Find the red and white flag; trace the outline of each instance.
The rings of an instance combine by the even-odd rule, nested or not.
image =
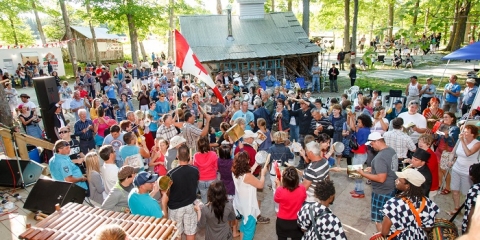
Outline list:
[[[197,57],[193,52],[185,38],[175,29],[176,62],[176,66],[180,68],[184,71],[189,73],[193,75],[202,81],[211,88],[221,103],[224,103],[224,98],[219,90],[216,86],[214,82],[200,62]]]

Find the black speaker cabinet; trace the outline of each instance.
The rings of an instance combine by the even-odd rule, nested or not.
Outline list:
[[[44,167],[40,164],[34,161],[28,160],[18,160],[20,164],[20,168],[19,170],[17,160],[10,160],[5,159],[0,161],[0,186],[15,187],[22,187],[20,171],[22,172],[25,186],[28,186],[35,183],[39,178],[42,173]]]
[[[33,81],[37,99],[40,110],[40,113],[42,117],[42,122],[48,139],[52,139],[52,136],[55,136],[54,128],[53,115],[53,111],[50,111],[50,105],[53,103],[58,103],[60,99],[59,98],[58,89],[54,77],[50,76],[45,77],[41,77],[33,78]]]
[[[52,214],[55,210],[55,204],[60,204],[60,206],[63,206],[69,202],[73,202],[77,203],[82,204],[86,195],[86,190],[80,187],[73,183],[59,181],[55,181],[46,179],[39,179],[31,191],[26,200],[23,208],[29,210],[33,212],[40,211],[47,214]]]

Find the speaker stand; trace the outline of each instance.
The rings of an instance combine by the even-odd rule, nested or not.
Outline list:
[[[14,150],[16,158],[16,160],[18,167],[21,180],[21,188],[22,188],[29,193],[29,192],[26,188],[26,187],[23,175],[23,171],[21,170],[21,166],[19,160],[20,162],[20,157],[18,156],[18,152],[17,150],[18,148],[16,143],[15,134],[13,134],[14,129],[13,128],[10,132],[12,137],[12,141],[14,146]],[[31,185],[35,183],[30,184]],[[15,186],[14,187],[15,189]]]

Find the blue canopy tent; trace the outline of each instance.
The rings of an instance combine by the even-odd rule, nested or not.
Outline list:
[[[443,73],[438,86],[439,87],[442,81],[447,68],[450,62],[450,60],[480,60],[480,41],[479,41],[459,49],[443,57],[442,60],[448,60],[448,61],[445,68],[444,73]],[[474,71],[475,69],[475,64],[474,66]]]

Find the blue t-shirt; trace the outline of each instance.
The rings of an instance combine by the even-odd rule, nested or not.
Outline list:
[[[119,154],[123,162],[134,167],[139,167],[141,172],[142,171],[144,170],[144,166],[143,159],[140,154],[139,147],[135,145],[123,145],[125,146],[121,146],[119,150]],[[128,161],[126,160],[129,159]]]
[[[156,103],[156,107],[155,111],[158,113],[163,114],[168,113],[170,108],[169,106],[169,102],[166,100],[165,99],[162,103],[162,101],[158,100]]]
[[[70,176],[77,178],[84,177],[79,167],[73,163],[68,155],[64,155],[55,153],[53,157],[49,161],[49,166],[51,174],[53,179],[59,181],[65,181],[65,177],[66,178]],[[86,182],[77,182],[75,184],[87,190],[88,188]]]
[[[163,218],[163,213],[160,204],[153,198],[147,193],[143,194],[138,194],[138,188],[133,188],[130,192],[128,196],[128,205],[132,214],[137,214],[143,216],[159,218]]]
[[[445,85],[445,89],[447,89],[455,93],[460,92],[461,90],[461,86],[457,83],[451,84],[453,83],[449,83]],[[458,99],[459,98],[449,93],[447,93],[446,96],[445,100],[448,102],[453,103],[457,103]]]
[[[149,128],[150,132],[156,132],[158,129],[157,121],[158,121],[160,117],[159,117],[157,112],[154,110],[148,110],[150,115],[153,117],[153,121],[150,123]]]
[[[110,134],[109,134],[105,137],[102,145],[112,145],[113,148],[116,154],[116,159],[117,161],[121,161],[121,156],[120,158],[119,150],[121,146],[125,145],[123,138],[124,133],[120,133],[120,135],[116,138],[112,138],[114,137]]]
[[[105,85],[104,89],[108,98],[110,99],[114,99],[116,98],[115,93],[115,89],[114,87],[106,86]]]
[[[252,130],[251,126],[248,124],[253,121],[254,121],[254,116],[252,112],[248,111],[245,113],[241,111],[243,110],[238,110],[237,113],[236,111],[232,117],[233,122],[234,121],[238,118],[242,117],[245,118],[246,122],[246,125],[245,130]]]
[[[368,141],[368,137],[371,131],[370,132],[370,128],[363,127],[357,130],[359,131],[356,134],[356,136],[357,142],[359,146],[364,144]]]

